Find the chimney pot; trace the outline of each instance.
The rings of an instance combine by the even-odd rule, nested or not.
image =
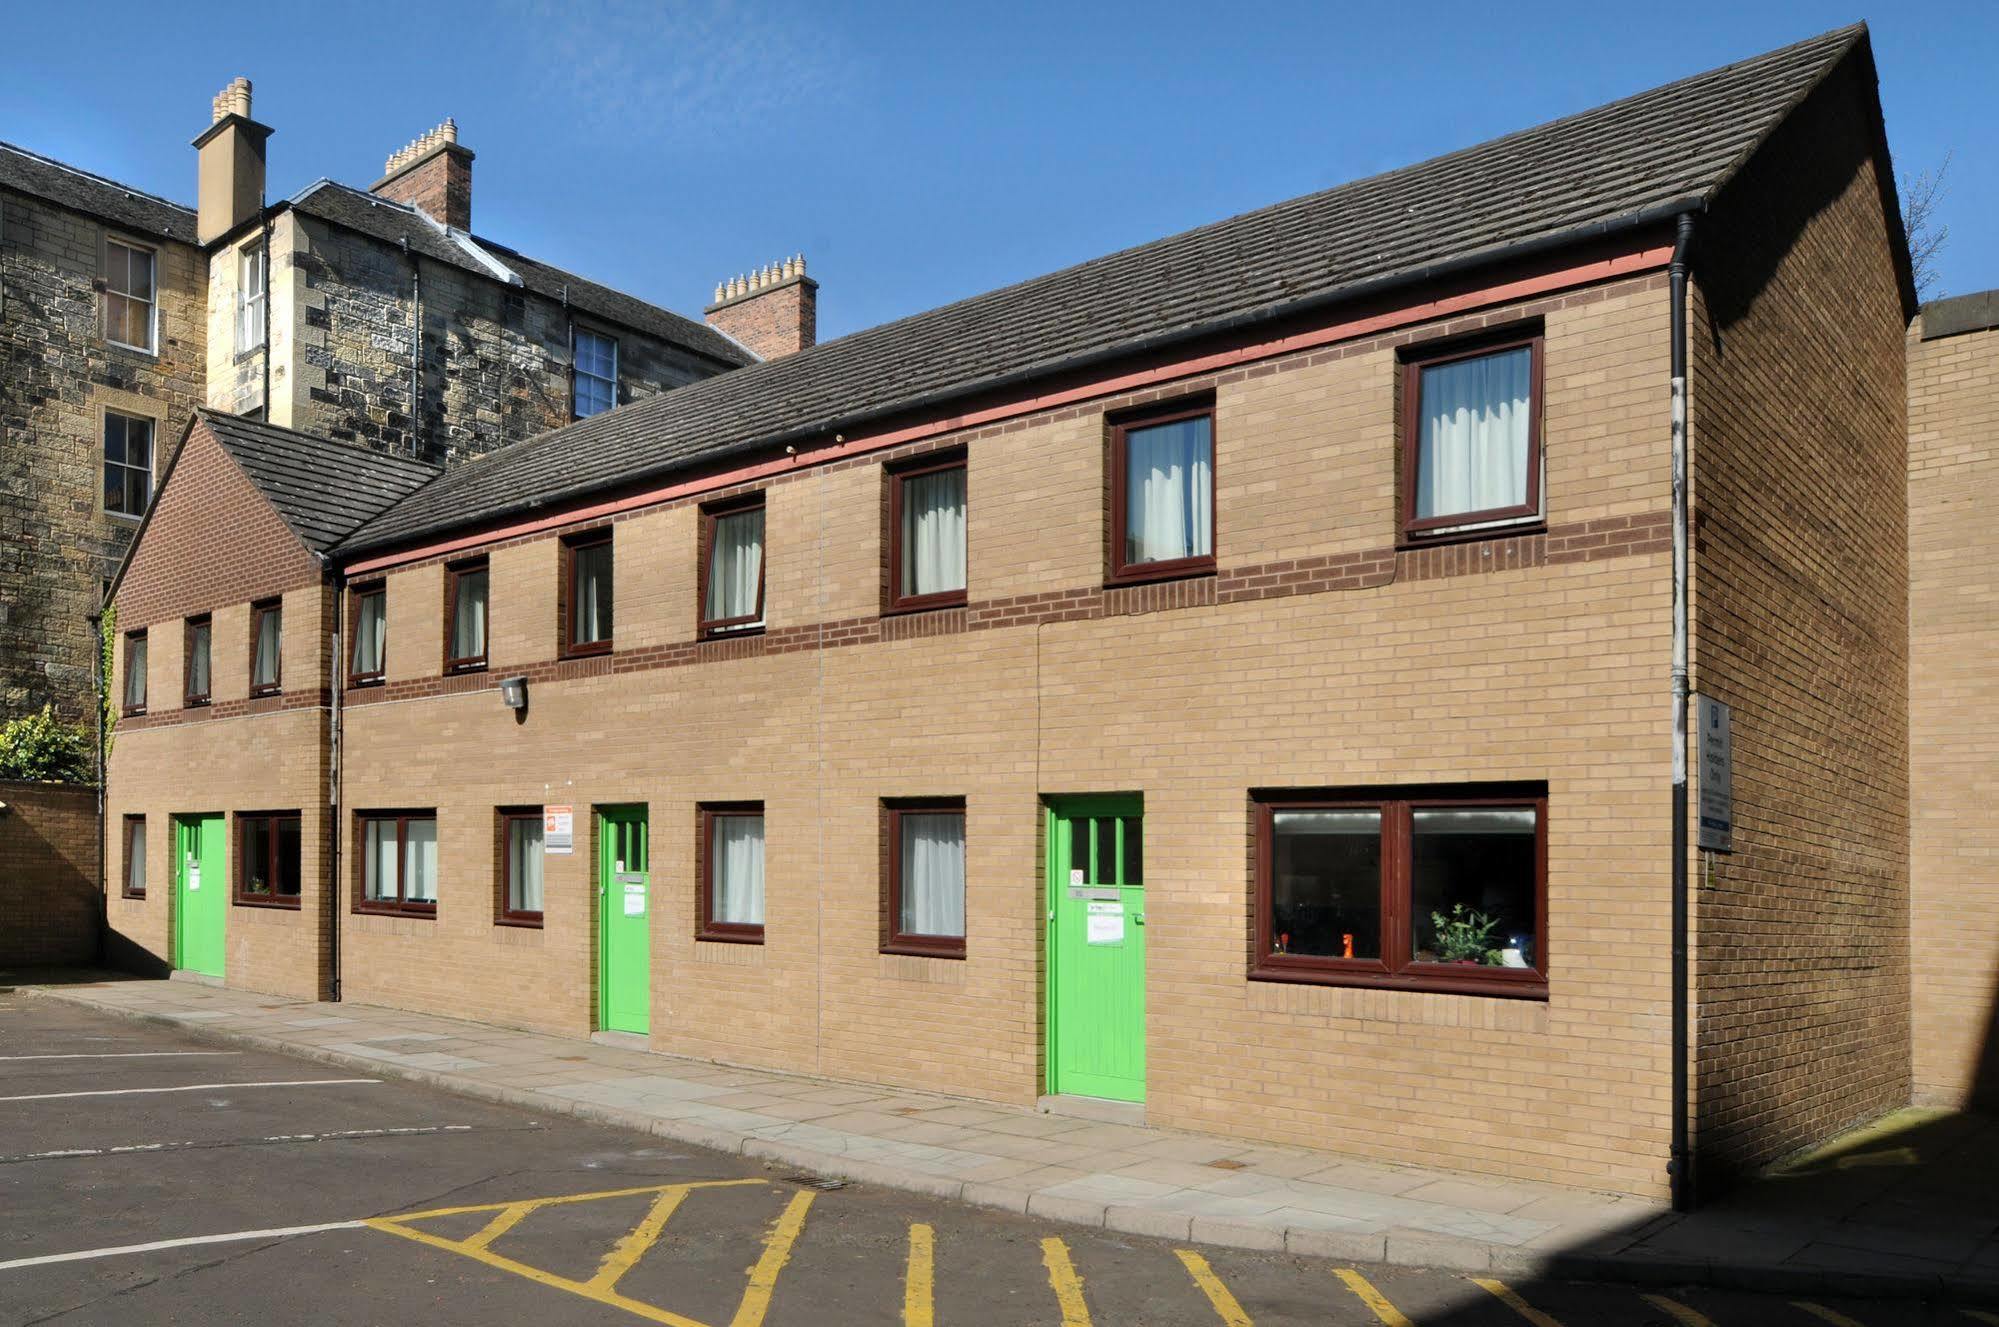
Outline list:
[[[806,261],[801,253],[753,268],[717,284],[714,303],[706,312],[707,321],[767,361],[811,347],[816,341],[816,282],[806,276]]]
[[[459,145],[455,118],[449,118],[425,132],[386,158],[383,177],[370,189],[375,195],[419,209],[442,224],[461,230],[471,229],[471,165],[475,154]]]
[[[198,153],[197,206],[197,239],[205,245],[257,216],[263,206],[265,181],[265,142],[272,130],[252,120],[252,85],[248,78],[238,76],[211,99],[211,125],[192,142]]]

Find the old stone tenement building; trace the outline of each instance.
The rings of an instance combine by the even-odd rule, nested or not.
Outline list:
[[[366,190],[320,179],[291,197],[266,202],[265,166],[272,130],[253,119],[250,84],[239,79],[215,98],[208,127],[194,140],[198,203],[190,208],[0,143],[0,558],[0,720],[52,700],[72,716],[89,713],[94,693],[94,611],[196,406],[202,404],[441,467],[619,405],[811,344],[813,283],[798,260],[786,278],[738,279],[708,325],[538,261],[472,231],[472,161],[450,120],[388,158],[383,177]]]

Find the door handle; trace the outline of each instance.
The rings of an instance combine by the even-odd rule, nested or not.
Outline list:
[[[1145,925],[1145,917],[1142,912],[1133,914],[1133,919],[1135,924],[1141,926]]]

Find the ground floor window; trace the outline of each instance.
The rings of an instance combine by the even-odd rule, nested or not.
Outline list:
[[[146,893],[146,850],[145,817],[128,815],[123,820],[125,858],[122,895],[127,898],[144,898]]]
[[[883,811],[885,868],[882,951],[962,958],[965,953],[965,804],[962,798],[886,801]]]
[[[437,904],[438,859],[436,818],[433,810],[399,812],[363,812],[356,815],[360,846],[358,911],[434,915]]]
[[[764,813],[762,803],[704,804],[700,809],[700,836],[697,844],[700,863],[698,938],[743,943],[762,943],[764,937],[765,859]]]
[[[1258,796],[1251,807],[1255,833],[1253,978],[1514,995],[1546,994],[1546,788],[1539,785],[1494,785],[1447,789],[1275,792]]]
[[[243,905],[297,908],[300,903],[302,880],[302,821],[298,812],[239,814],[235,903]]]
[[[543,922],[544,820],[541,807],[503,808],[499,813],[499,842],[501,857],[501,890],[498,919],[502,924],[538,926]]]

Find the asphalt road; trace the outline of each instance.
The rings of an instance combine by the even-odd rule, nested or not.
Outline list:
[[[1713,1291],[1477,1281],[1452,1272],[1359,1266],[1121,1236],[856,1185],[827,1190],[756,1163],[566,1118],[540,1116],[0,992],[0,1324],[309,1323],[432,1325],[668,1323],[680,1327],[819,1327],[901,1323],[906,1327],[1351,1325],[1355,1327],[1580,1327],[1610,1323],[1702,1327],[1900,1327],[1917,1323],[1999,1324],[1999,1316],[1917,1304],[1815,1303]]]

